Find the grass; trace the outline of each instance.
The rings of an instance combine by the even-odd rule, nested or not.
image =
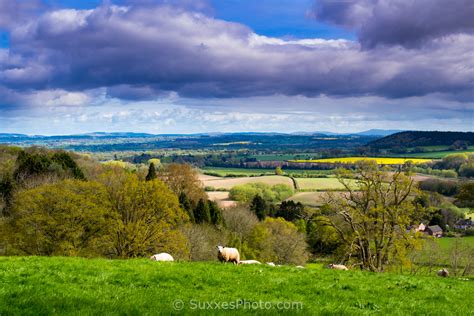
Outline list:
[[[468,315],[474,313],[474,301],[469,298],[474,289],[474,282],[451,278],[444,279],[433,276],[410,276],[387,273],[381,274],[357,271],[335,271],[312,266],[306,270],[290,267],[248,266],[238,266],[215,263],[158,263],[146,259],[117,260],[48,257],[2,257],[0,261],[0,315],[21,314],[37,315],[52,314],[98,315],[105,314],[135,315],[150,314],[160,314],[169,315],[194,312],[218,314],[229,314],[228,310],[223,309],[223,303],[246,302],[236,311],[243,314],[261,313],[271,315],[279,311],[287,314],[364,315],[377,313],[383,315],[427,314],[446,315]],[[293,310],[277,309],[277,302],[293,302]],[[261,302],[270,302],[275,308],[269,309],[259,308]],[[173,306],[173,301],[179,307],[184,304],[183,309],[178,311]],[[199,305],[203,310],[192,309]]]
[[[436,239],[439,245],[442,249],[447,249],[451,248],[456,240],[456,238],[452,237],[442,237],[444,238],[440,238]],[[460,240],[463,245],[469,245],[470,247],[474,247],[474,236],[467,236],[465,237],[461,237],[461,239]]]
[[[299,202],[305,205],[312,206],[319,206],[323,204],[324,202],[324,198],[326,194],[326,192],[297,192],[296,194],[287,199],[288,200],[292,200],[296,202]]]
[[[211,187],[217,189],[226,190],[230,190],[233,186],[251,183],[264,183],[269,185],[282,184],[286,184],[293,188],[293,182],[289,177],[272,175],[274,176],[243,177],[235,178],[204,177],[202,177],[201,180],[206,187]]]
[[[258,161],[283,161],[295,159],[313,159],[317,157],[320,157],[321,153],[299,153],[297,154],[264,154],[252,155],[248,157],[250,158],[254,158]]]
[[[412,163],[417,164],[426,163],[432,161],[429,159],[415,159],[393,158],[369,157],[344,157],[340,158],[332,158],[309,160],[294,160],[291,162],[306,163],[322,163],[335,164],[339,163],[346,164],[353,164],[360,161],[367,160],[375,160],[377,164],[382,165],[398,165],[406,163],[407,161],[411,161]]]
[[[465,153],[466,155],[474,154],[474,150],[470,150],[466,151],[435,151],[429,152],[411,153],[399,154],[393,155],[396,156],[406,158],[412,158],[410,157],[417,158],[423,158],[440,159],[444,158],[446,156],[453,154]]]
[[[329,190],[345,190],[344,186],[341,184],[337,178],[295,178],[296,181],[300,190],[324,191]],[[356,180],[346,180],[353,184]]]
[[[200,170],[205,174],[210,174],[222,177],[231,176],[246,176],[250,177],[250,176],[273,175],[275,174],[275,169],[261,169],[233,168],[210,167],[204,167]]]
[[[231,176],[246,176],[250,177],[252,176],[271,175],[275,175],[275,169],[262,169],[254,168],[250,169],[244,168],[235,168],[213,167],[204,167],[200,170],[204,173],[222,177]],[[283,169],[283,173],[294,176],[300,175],[309,176],[324,176],[332,174],[334,172],[331,170],[314,170],[292,169]]]

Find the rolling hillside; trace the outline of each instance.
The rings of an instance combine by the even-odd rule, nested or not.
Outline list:
[[[123,315],[162,314],[166,315],[196,312],[211,314],[228,314],[230,308],[246,314],[283,312],[289,314],[302,314],[353,315],[378,313],[384,315],[428,314],[445,315],[468,315],[474,313],[474,302],[468,295],[474,291],[474,282],[454,277],[444,279],[434,276],[411,276],[387,273],[380,274],[357,271],[339,271],[324,269],[318,264],[302,269],[289,266],[273,267],[264,265],[254,266],[238,266],[213,262],[190,262],[159,263],[146,259],[118,260],[48,257],[2,257],[0,263],[0,315],[23,314],[39,315],[44,314],[119,314]]]
[[[406,131],[387,136],[380,139],[375,140],[368,143],[368,146],[375,149],[388,149],[400,147],[407,148],[421,146],[449,146],[458,141],[465,142],[469,145],[474,145],[474,132],[450,132],[428,131]]]

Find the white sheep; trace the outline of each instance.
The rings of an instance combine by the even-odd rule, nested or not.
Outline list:
[[[233,248],[218,246],[218,258],[220,262],[232,262],[237,265],[240,261],[240,256],[239,251],[235,248]]]
[[[298,265],[294,268],[303,269],[306,267],[299,265]]]
[[[449,275],[449,271],[447,269],[443,268],[444,269],[439,270],[437,273],[438,276],[443,277],[448,277]]]
[[[345,265],[339,264],[331,264],[328,266],[330,269],[341,270],[349,270]]]
[[[267,262],[266,264],[270,266],[275,267],[276,265],[272,262]]]
[[[158,253],[160,254],[156,254],[150,257],[151,260],[159,261],[163,262],[167,261],[169,262],[174,261],[173,257],[170,254],[166,253]]]
[[[241,264],[260,264],[262,263],[256,260],[242,260],[238,263]]]

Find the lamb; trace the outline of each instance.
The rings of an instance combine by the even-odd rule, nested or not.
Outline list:
[[[328,268],[338,270],[348,270],[348,269],[345,265],[337,264],[329,264]]]
[[[218,246],[218,258],[220,262],[232,262],[237,265],[240,261],[240,256],[239,251],[235,248],[233,248]]]
[[[150,257],[151,260],[159,261],[163,262],[167,261],[169,262],[174,261],[173,257],[170,254],[166,253],[158,253],[160,254],[156,254]]]
[[[443,269],[438,271],[437,274],[438,276],[443,277],[448,277],[449,275],[449,273],[447,269],[443,268]]]
[[[241,264],[260,264],[262,263],[256,260],[242,260],[238,263]]]

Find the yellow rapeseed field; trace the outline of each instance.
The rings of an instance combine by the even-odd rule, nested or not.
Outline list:
[[[374,160],[377,164],[382,165],[400,165],[410,161],[414,164],[418,164],[425,163],[432,161],[431,159],[407,158],[409,159],[401,158],[392,158],[370,157],[345,157],[341,158],[329,158],[325,159],[305,160],[290,160],[290,162],[306,163],[310,162],[311,163],[336,163],[353,164],[359,161],[368,160]]]

